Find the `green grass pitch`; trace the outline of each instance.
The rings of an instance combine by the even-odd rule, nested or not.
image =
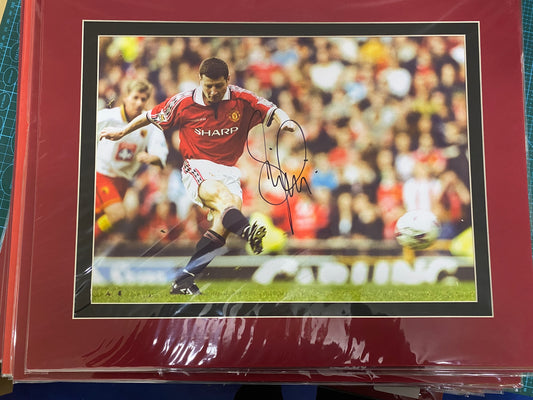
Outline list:
[[[277,282],[267,285],[263,285],[246,281],[199,281],[198,285],[203,294],[198,296],[170,295],[169,291],[170,285],[118,285],[92,286],[92,303],[99,303],[196,303],[283,302],[430,302],[449,302],[476,301],[476,290],[474,282],[456,282],[452,284],[384,285],[368,284],[357,286],[351,284],[337,285],[327,285],[317,284],[303,285],[293,282]]]

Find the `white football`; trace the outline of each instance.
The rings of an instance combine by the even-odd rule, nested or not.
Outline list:
[[[396,224],[395,232],[396,238],[399,244],[404,247],[408,247],[415,250],[425,249],[435,242],[439,235],[440,231],[440,224],[436,216],[431,212],[427,210],[414,210],[406,213],[399,218]]]

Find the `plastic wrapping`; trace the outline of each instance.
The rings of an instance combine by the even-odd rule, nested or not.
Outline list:
[[[47,379],[313,382],[347,384],[416,384],[440,388],[517,387],[521,374],[533,368],[533,350],[526,340],[532,322],[522,314],[533,299],[525,159],[519,1],[502,4],[475,0],[434,2],[408,1],[311,4],[304,2],[252,4],[238,1],[223,9],[213,2],[177,6],[170,1],[128,4],[118,0],[91,2],[91,6],[60,0],[31,0],[23,3],[21,80],[9,258],[9,281],[2,372],[18,381]],[[216,159],[230,145],[237,154],[244,215],[266,227],[262,253],[256,256],[246,241],[231,233],[210,264],[194,278],[202,295],[169,294],[173,278],[186,266],[208,229],[228,231],[243,220],[232,211],[222,217],[192,203],[185,191],[188,163],[203,148],[207,159]],[[155,87],[144,105],[149,112],[139,135],[165,166],[142,165],[121,195],[124,214],[115,222],[105,199],[100,214],[98,199],[110,193],[97,182],[104,143],[122,143],[114,158],[131,162],[143,145],[117,141],[102,129],[102,108],[118,114],[128,99],[127,82],[143,77]],[[203,88],[218,76],[199,75],[199,63],[210,56],[225,59],[229,66],[229,92],[240,99],[230,111],[223,100],[209,100]],[[412,231],[395,232],[395,222],[406,210],[422,207],[425,200],[438,220],[438,240],[426,243]],[[151,149],[157,148],[155,126],[163,127],[168,155]],[[402,248],[395,237],[400,233],[416,243],[416,249]],[[232,137],[241,137],[242,156]],[[204,113],[213,112],[220,127]],[[212,253],[201,250],[199,260]]]

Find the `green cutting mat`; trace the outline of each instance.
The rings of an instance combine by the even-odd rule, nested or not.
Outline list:
[[[524,53],[525,75],[524,75],[526,119],[526,131],[528,155],[527,154],[528,164],[528,175],[529,177],[528,188],[530,208],[530,220],[533,220],[533,127],[533,73],[532,69],[533,59],[533,0],[522,0],[523,18],[523,31]],[[533,373],[522,377],[523,388],[518,392],[529,396],[533,396]],[[533,228],[532,231],[532,239],[533,241]]]
[[[0,26],[0,245],[3,239],[8,216],[12,181],[14,150],[14,139],[16,115],[17,86],[18,70],[19,44],[20,0],[8,0]]]
[[[533,220],[533,73],[532,69],[533,59],[533,0],[523,0],[522,4],[523,12],[523,31],[524,53],[525,75],[524,74],[526,111],[526,129],[528,156],[528,171],[529,179],[528,188],[530,208],[530,220]],[[531,231],[533,241],[533,228]]]
[[[533,73],[532,69],[533,59],[533,0],[523,0],[522,4],[523,12],[523,38],[524,46],[525,82],[526,119],[526,129],[528,156],[528,170],[529,180],[528,189],[530,201],[530,217],[533,217]],[[533,239],[533,228],[532,230],[532,241]]]

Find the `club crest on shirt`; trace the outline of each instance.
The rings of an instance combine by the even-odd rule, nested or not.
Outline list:
[[[236,122],[240,120],[241,116],[240,112],[238,110],[234,110],[229,113],[229,118],[232,122]]]
[[[118,146],[118,148],[115,155],[115,159],[118,161],[129,161],[133,160],[134,157],[137,149],[137,145],[133,143],[121,142],[120,142]]]

